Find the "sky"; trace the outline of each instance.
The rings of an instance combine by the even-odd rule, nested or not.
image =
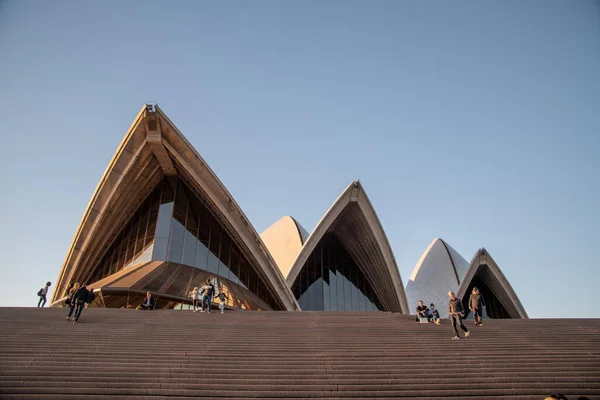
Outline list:
[[[36,306],[36,292],[48,281],[55,282],[82,215],[105,168],[140,108],[147,102],[156,101],[221,179],[259,233],[285,214],[294,216],[309,232],[349,182],[359,178],[373,204],[392,247],[404,285],[423,251],[435,237],[441,237],[469,261],[478,249],[485,246],[507,277],[531,318],[600,317],[598,242],[600,229],[600,1],[533,0],[481,1],[219,1],[31,1],[0,0],[0,269],[0,306]]]

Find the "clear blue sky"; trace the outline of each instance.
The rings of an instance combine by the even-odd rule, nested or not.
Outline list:
[[[310,231],[347,184],[358,178],[364,184],[392,245],[405,284],[425,247],[436,237],[443,238],[469,260],[480,246],[486,247],[504,271],[531,317],[599,317],[600,151],[600,3],[591,1],[332,1],[95,1],[0,1],[0,250],[1,258],[0,305],[35,305],[37,290],[48,280],[55,282],[77,226],[96,185],[136,113],[146,101],[157,101],[219,176],[259,232],[283,215],[292,214]]]

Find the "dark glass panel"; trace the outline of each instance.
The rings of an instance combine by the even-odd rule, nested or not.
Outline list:
[[[323,307],[325,311],[330,311],[330,272],[328,262],[327,253],[323,253],[323,263],[322,267],[323,275]]]
[[[330,289],[330,311],[338,311],[337,302],[337,281],[335,261],[335,254],[332,246],[328,244],[325,248],[325,253],[326,251],[329,267],[329,273],[330,277],[329,281]]]
[[[180,185],[185,188],[189,201],[185,227],[185,233],[183,255],[182,263],[191,266],[195,265],[196,249],[198,245],[197,233],[198,235],[199,211],[202,206],[197,198],[188,188],[183,185]]]
[[[254,270],[250,265],[249,267],[249,280],[247,288],[250,292],[255,293],[256,293],[257,289],[258,276]]]
[[[316,304],[316,300],[313,294],[314,289],[313,284],[316,278],[315,274],[314,261],[314,250],[309,256],[305,265],[303,269],[306,271],[307,290],[305,291],[305,295],[307,299],[306,306],[306,310],[315,310]]]
[[[245,258],[241,258],[240,263],[240,285],[243,287],[247,289],[249,284],[249,267],[248,263]]]
[[[306,294],[308,287],[308,273],[307,268],[303,267],[300,272],[299,277],[300,275],[300,284],[302,296],[300,299],[301,303],[301,307],[303,310],[308,308],[308,303]]]
[[[338,310],[337,303],[337,279],[336,274],[334,269],[329,269],[330,281],[330,297],[329,295],[330,303],[330,310],[332,311],[336,311]]]
[[[171,226],[170,239],[167,260],[176,263],[182,263],[184,235],[188,203],[188,199],[185,187],[183,184],[179,184],[176,189],[175,201]]]
[[[294,295],[297,300],[300,299],[302,293],[301,292],[300,283],[300,279],[297,277],[294,282],[292,287],[292,291]]]
[[[366,286],[365,295],[367,299],[367,311],[374,311],[373,297],[374,295],[372,289],[372,288],[368,282],[367,282]]]
[[[359,288],[358,292],[359,300],[359,310],[364,311],[366,310],[366,299],[364,293],[364,275],[359,271],[358,280]]]
[[[352,286],[351,290],[352,300],[352,305],[351,310],[359,310],[358,287],[357,265],[350,259],[350,279]]]
[[[136,212],[133,217],[132,221],[130,223],[129,241],[127,246],[126,261],[126,265],[132,261],[134,257],[135,246],[137,238],[137,233],[139,222],[140,212]]]
[[[139,263],[142,254],[144,250],[144,243],[148,221],[150,206],[153,195],[151,195],[148,200],[144,203],[139,217],[138,224],[135,246],[133,258],[135,259],[134,263]]]
[[[237,284],[239,282],[240,264],[240,256],[238,252],[237,247],[233,244],[231,253],[230,270],[229,278],[232,282]]]
[[[170,233],[170,227],[173,213],[174,205],[173,199],[174,191],[174,186],[177,185],[172,184],[170,179],[165,179],[163,187],[163,191],[161,199],[161,202],[158,214],[157,224],[155,233],[155,237],[168,237]]]
[[[335,256],[336,270],[337,302],[337,307],[338,311],[345,311],[345,298],[344,291],[345,289],[344,284],[343,269],[342,264],[343,258],[341,252],[336,247]]]
[[[153,245],[158,216],[159,209],[160,205],[160,200],[161,192],[156,192],[156,198],[154,198],[150,209],[150,213],[146,230],[146,235],[144,245],[144,249],[141,257],[141,261],[144,262],[150,261],[152,259]]]
[[[208,257],[207,270],[214,274],[218,274],[218,269],[219,259],[218,259],[220,248],[220,243],[221,235],[220,228],[216,220],[210,215],[210,236],[209,249],[210,251]]]
[[[125,260],[127,249],[128,239],[128,231],[124,231],[122,235],[119,239],[119,260],[117,266],[117,271],[121,270],[122,268],[125,264]]]
[[[119,255],[118,246],[114,245],[113,245],[110,250],[111,256],[110,267],[109,274],[113,274],[113,273],[117,272],[117,268]]]
[[[229,278],[230,271],[229,268],[231,257],[231,242],[230,238],[223,229],[221,232],[221,245],[219,257],[220,260],[219,265],[219,269],[218,271],[219,275],[227,279]]]

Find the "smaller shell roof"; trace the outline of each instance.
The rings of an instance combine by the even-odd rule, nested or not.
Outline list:
[[[291,216],[283,216],[260,234],[261,239],[271,254],[283,276],[287,277],[293,263],[303,246],[306,239],[309,235],[302,225]]]

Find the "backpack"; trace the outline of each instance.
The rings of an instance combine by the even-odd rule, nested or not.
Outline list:
[[[94,301],[95,297],[95,295],[93,291],[91,290],[89,291],[88,292],[85,301],[90,304]]]
[[[41,288],[37,293],[38,296],[42,296],[43,290],[43,288]]]

